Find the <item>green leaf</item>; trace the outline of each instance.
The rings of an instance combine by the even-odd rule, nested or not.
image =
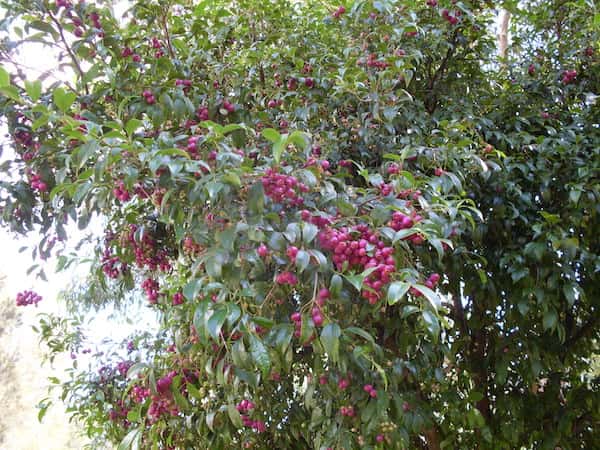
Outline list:
[[[18,89],[14,86],[10,85],[8,86],[0,87],[0,94],[1,94],[15,101],[16,102],[21,103],[22,101],[20,97]]]
[[[183,293],[185,297],[188,301],[193,301],[196,297],[201,287],[202,281],[198,279],[195,279],[190,281],[184,286]]]
[[[410,283],[399,281],[397,281],[390,284],[388,288],[387,296],[388,304],[393,305],[397,303],[401,299],[405,296],[410,287]]]
[[[336,363],[339,359],[339,350],[340,344],[339,339],[341,335],[341,329],[339,325],[335,323],[330,323],[325,325],[321,333],[320,340],[326,352],[333,362]]]
[[[134,445],[139,446],[139,440],[141,439],[142,433],[141,429],[137,428],[129,431],[127,435],[123,439],[118,446],[116,450],[127,450],[132,449]]]
[[[303,272],[308,266],[310,261],[310,257],[309,253],[303,250],[299,250],[296,256],[295,263],[298,268],[299,268],[300,272]]]
[[[432,311],[426,310],[422,312],[423,323],[424,322],[429,333],[433,338],[436,343],[438,339],[440,331],[440,326],[439,321],[436,315]]]
[[[240,413],[239,412],[233,404],[228,404],[227,407],[228,414],[231,421],[233,425],[237,428],[242,428],[243,424]]]
[[[127,135],[131,137],[135,132],[135,131],[143,125],[143,121],[140,120],[135,118],[133,118],[129,120],[125,126],[125,130],[127,134]]]
[[[281,140],[274,144],[273,149],[273,158],[276,164],[279,164],[281,157],[286,146],[284,140]]]
[[[69,109],[74,102],[77,97],[75,93],[69,92],[62,88],[63,87],[59,87],[54,89],[53,94],[53,98],[54,102],[59,109],[64,113]]]
[[[265,198],[263,186],[261,182],[257,182],[251,186],[248,192],[248,208],[250,213],[255,215],[259,215],[263,213],[264,209],[264,202]]]
[[[37,80],[33,82],[25,81],[25,83],[26,91],[29,96],[34,102],[38,100],[39,99],[41,95],[42,85],[40,80]],[[0,84],[1,86],[1,82],[0,80]]]
[[[280,141],[281,141],[281,134],[276,130],[272,128],[267,128],[262,131],[261,135],[274,144]]]
[[[304,222],[302,225],[302,238],[303,242],[307,245],[311,243],[318,233],[319,230],[318,227],[313,224]]]
[[[149,365],[146,363],[141,363],[141,362],[135,364],[131,366],[127,372],[127,378],[130,379],[137,379],[138,375],[145,370],[149,368]]]
[[[413,287],[421,292],[427,299],[436,312],[441,306],[441,299],[438,294],[427,287],[423,285],[419,284],[414,284]]]
[[[548,330],[554,330],[558,322],[558,315],[555,309],[554,308],[550,308],[544,313],[543,320],[543,327],[545,331]]]
[[[8,72],[2,67],[0,65],[0,87],[10,86],[10,76]]]
[[[329,288],[332,296],[334,297],[338,297],[341,293],[343,282],[343,281],[342,277],[338,274],[334,274],[331,279],[330,286]]]
[[[370,342],[371,344],[375,344],[375,340],[372,335],[363,329],[358,327],[349,327],[344,330],[344,333],[350,333],[361,337]]]
[[[267,374],[271,366],[271,362],[268,351],[262,341],[255,335],[251,333],[250,338],[250,349],[251,355],[253,360],[257,366],[263,373],[263,376]]]
[[[206,330],[205,332],[206,322],[206,316],[211,304],[209,301],[205,300],[197,307],[194,313],[193,324],[198,334],[205,336]]]
[[[227,317],[228,313],[225,308],[222,308],[212,314],[207,323],[207,329],[210,336],[214,339],[218,341],[220,340],[220,335],[222,327]]]

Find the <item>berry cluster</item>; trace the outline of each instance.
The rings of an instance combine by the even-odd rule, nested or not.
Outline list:
[[[422,220],[422,217],[418,214],[413,214],[412,216],[408,216],[398,211],[397,211],[392,214],[392,218],[387,225],[395,231],[399,231],[405,229],[409,229]],[[423,236],[417,233],[415,233],[403,239],[410,240],[413,244],[418,245],[422,244],[424,240]]]
[[[117,365],[117,370],[120,374],[121,376],[126,377],[127,373],[133,364],[133,362],[129,361],[120,361]]]
[[[450,14],[450,13],[447,9],[443,9],[441,13],[442,17],[446,20],[452,25],[456,25],[459,21],[458,16],[460,16],[460,11],[457,10],[454,15]]]
[[[158,421],[162,415],[166,415],[177,416],[179,413],[179,411],[173,400],[172,396],[168,395],[165,396],[161,395],[152,396],[152,400],[148,412],[149,422],[152,424]]]
[[[41,175],[33,173],[31,173],[30,176],[30,184],[32,188],[33,189],[43,193],[48,191],[48,187],[46,183],[41,179]]]
[[[142,96],[143,96],[147,104],[151,105],[155,103],[157,101],[156,100],[153,94],[150,90],[147,89],[142,92]]]
[[[365,65],[368,67],[374,68],[380,70],[386,69],[389,65],[387,62],[379,59],[378,58],[376,54],[370,53],[366,59],[367,60],[363,59],[358,60],[357,64],[360,65]]]
[[[236,405],[236,409],[242,414],[246,414],[251,410],[255,408],[255,406],[253,402],[245,399],[241,401]]]
[[[339,6],[338,9],[331,15],[335,18],[338,18],[342,16],[346,11],[345,7],[343,6]]]
[[[577,71],[575,70],[566,70],[562,75],[561,80],[564,85],[572,83],[576,78],[577,76]]]
[[[298,181],[296,177],[290,175],[280,174],[274,169],[268,168],[261,181],[265,191],[265,194],[275,202],[280,203],[285,203],[294,206],[299,206],[304,203],[304,199],[298,194],[298,190],[302,193],[308,192],[309,188],[304,184]]]
[[[187,151],[192,159],[199,159],[200,156],[198,150],[198,142],[200,138],[200,136],[194,135],[195,136],[190,136],[187,141],[186,151]]]
[[[124,203],[130,200],[131,196],[129,192],[126,188],[124,183],[121,179],[116,183],[116,187],[113,190],[113,195],[120,201]]]
[[[133,51],[130,47],[126,47],[122,50],[121,55],[121,57],[124,58],[131,56],[133,61],[137,63],[141,61],[141,56]]]
[[[188,236],[184,238],[183,243],[183,252],[190,255],[195,255],[201,252],[203,248],[200,244],[196,243],[192,237]]]
[[[188,79],[176,79],[175,84],[177,86],[181,86],[185,89],[183,90],[186,91],[192,86],[192,81]]]
[[[297,338],[301,338],[302,318],[300,312],[295,312],[291,314],[290,318],[294,324],[295,328],[294,335]]]
[[[31,290],[27,290],[17,294],[16,301],[16,305],[19,306],[37,305],[42,299],[40,295]]]
[[[225,111],[229,113],[233,113],[235,110],[235,105],[231,103],[227,100],[224,100],[222,106],[222,107]]]
[[[424,287],[425,286],[430,289],[434,289],[438,283],[440,279],[440,275],[436,273],[432,273],[424,283]],[[415,296],[418,297],[422,296],[423,294],[418,288],[412,287],[410,289],[410,293]]]
[[[125,405],[123,401],[119,400],[117,402],[116,408],[111,409],[109,412],[109,419],[112,421],[125,420],[125,426],[129,426],[129,422],[126,420],[129,409]]]
[[[362,272],[368,269],[374,269],[363,283],[368,287],[362,291],[362,296],[374,305],[382,296],[382,289],[391,279],[391,275],[396,269],[393,248],[385,245],[371,229],[364,223],[351,228],[343,227],[339,229],[328,227],[321,231],[318,235],[319,242],[322,248],[333,253],[332,259],[337,270],[353,269]]]
[[[159,292],[159,282],[151,278],[147,278],[142,284],[142,288],[145,292],[147,296],[150,303],[152,304],[156,304],[158,300]]]
[[[363,386],[363,390],[372,398],[376,398],[377,396],[377,392],[375,388],[370,384],[367,384]]]
[[[205,121],[209,120],[209,111],[208,107],[204,106],[200,106],[202,107],[199,107],[196,113],[196,117],[201,121]]]
[[[133,399],[136,403],[141,403],[145,401],[145,399],[149,397],[151,392],[149,388],[144,388],[138,385],[136,385],[132,388],[131,395]]]
[[[275,280],[277,284],[288,284],[292,286],[297,284],[298,280],[297,276],[293,273],[288,271],[286,271],[277,275]]]
[[[163,248],[158,248],[158,245],[154,238],[148,233],[144,233],[140,242],[136,241],[135,234],[138,228],[135,224],[131,224],[127,239],[127,241],[133,249],[136,261],[137,267],[145,267],[152,271],[159,269],[163,272],[168,272],[171,268],[171,264],[168,257],[167,250]]]
[[[180,292],[178,292],[174,294],[172,300],[172,305],[175,306],[180,305],[184,303],[184,297],[182,293]]]
[[[154,36],[151,40],[151,44],[152,48],[156,50],[154,55],[156,59],[158,59],[164,56],[163,46],[161,42],[155,37]]]
[[[381,195],[385,197],[389,195],[393,192],[393,185],[390,183],[383,183],[378,186],[380,191]]]
[[[242,420],[243,425],[256,431],[260,433],[266,431],[266,427],[264,422],[259,420],[254,420],[250,419],[249,414],[251,410],[255,408],[254,402],[245,399],[236,405],[236,409],[240,412]]]
[[[356,412],[353,406],[342,406],[340,409],[340,411],[341,415],[349,417],[354,417],[356,413]]]

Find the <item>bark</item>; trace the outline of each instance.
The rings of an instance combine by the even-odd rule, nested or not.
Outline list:
[[[504,59],[507,57],[508,41],[508,30],[511,14],[511,13],[506,10],[503,10],[500,12],[499,21],[498,46],[500,59]]]

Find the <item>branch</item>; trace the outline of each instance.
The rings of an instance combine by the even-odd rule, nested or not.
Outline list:
[[[587,322],[580,328],[578,330],[575,334],[565,341],[565,349],[568,349],[573,346],[576,342],[585,337],[596,328],[597,325],[600,320],[600,315],[597,314]]]
[[[58,29],[61,40],[64,45],[66,50],[70,56],[72,61],[76,68],[77,72],[78,72],[85,91],[86,95],[89,95],[89,92],[87,84],[84,80],[85,73],[82,69],[76,56],[73,52],[66,39],[64,35],[63,29],[60,23],[50,10],[47,10],[49,16]]]
[[[167,11],[163,17],[162,24],[165,34],[165,38],[167,42],[167,47],[171,58],[174,59],[175,57],[174,49],[173,49],[168,28],[167,20],[168,18],[168,9]]]
[[[511,14],[509,11],[503,9],[500,14],[500,27],[498,35],[498,39],[499,57],[504,60],[507,56],[508,42],[508,28],[510,20]]]
[[[429,98],[431,100],[429,105],[427,105],[427,111],[431,114],[435,111],[437,104],[437,83],[441,77],[442,77],[446,70],[451,57],[456,49],[456,41],[458,30],[455,30],[449,42],[451,44],[446,53],[440,65],[433,75],[429,81],[428,85],[431,95]]]

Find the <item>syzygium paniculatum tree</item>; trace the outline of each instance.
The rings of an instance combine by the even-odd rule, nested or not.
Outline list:
[[[585,375],[598,346],[600,239],[599,17],[591,1],[512,1],[501,5],[511,11],[511,45],[506,59],[497,59],[494,5],[483,1],[408,0],[328,2],[255,1],[132,1],[125,18],[114,17],[106,2],[5,0],[3,65],[0,75],[0,103],[14,152],[5,154],[0,205],[4,225],[15,233],[42,232],[34,258],[57,254],[71,227],[85,229],[95,216],[106,228],[92,237],[96,250],[92,273],[75,299],[80,313],[88,307],[125,303],[140,296],[160,325],[156,335],[141,329],[126,345],[99,358],[87,369],[75,366],[62,382],[65,400],[94,443],[119,443],[119,448],[210,449],[599,448],[598,380]],[[27,78],[13,57],[26,42],[43,43],[58,52],[57,67],[69,69],[53,82]],[[86,352],[75,315],[43,317],[39,331],[53,352]],[[59,254],[59,270],[78,263],[78,255]],[[40,301],[34,292],[20,295],[21,305]]]

